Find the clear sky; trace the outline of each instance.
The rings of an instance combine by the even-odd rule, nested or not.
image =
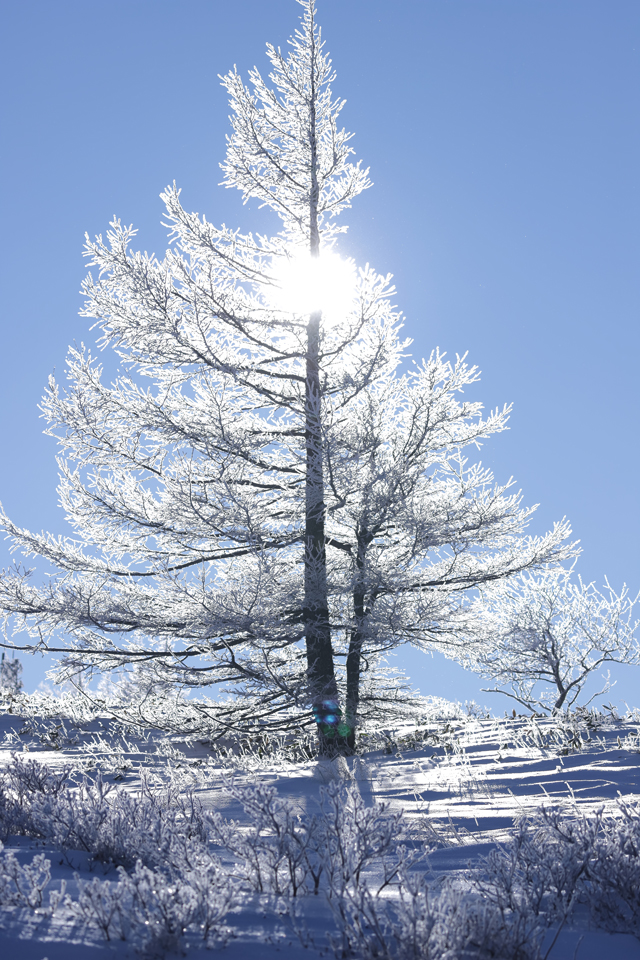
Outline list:
[[[584,579],[640,588],[639,392],[640,220],[640,3],[630,0],[318,0],[319,20],[338,75],[333,92],[347,100],[343,120],[375,184],[344,218],[351,225],[341,249],[380,271],[393,273],[417,359],[438,346],[453,355],[466,352],[484,373],[473,395],[489,407],[514,402],[511,430],[487,443],[480,456],[502,482],[513,476],[529,504],[541,503],[531,530],[540,533],[566,514],[584,548],[578,568]],[[266,73],[265,41],[284,46],[300,11],[294,0],[19,0],[2,0],[0,54],[3,191],[0,272],[0,498],[15,521],[33,529],[67,533],[56,495],[55,441],[42,435],[37,405],[49,372],[61,373],[70,341],[94,342],[87,321],[79,317],[83,234],[104,232],[113,214],[139,227],[139,247],[162,254],[165,244],[158,193],[175,178],[187,208],[241,229],[278,229],[219,183],[229,107],[217,77],[235,64],[244,75],[254,64]],[[414,654],[406,662],[423,693],[504,705],[478,692],[483,683],[444,661]],[[619,669],[613,699],[640,705],[640,668]],[[25,660],[26,688],[33,688],[44,676],[46,661]],[[10,559],[0,542],[0,566]]]

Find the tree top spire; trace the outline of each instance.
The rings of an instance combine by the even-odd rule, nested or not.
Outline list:
[[[249,74],[251,89],[245,85],[235,68],[220,79],[230,96],[232,133],[227,139],[227,157],[221,167],[225,175],[223,185],[241,190],[244,203],[254,197],[275,211],[283,222],[285,237],[296,245],[313,246],[315,229],[324,243],[347,228],[334,223],[335,219],[370,182],[367,170],[350,160],[353,150],[349,142],[353,136],[338,126],[338,118],[345,101],[332,99],[331,84],[335,77],[329,56],[324,53],[320,30],[315,21],[315,5],[312,0],[298,0],[305,9],[300,26],[291,38],[287,55],[271,44],[267,44],[267,54],[272,66],[269,76],[272,86],[268,86],[256,67]]]

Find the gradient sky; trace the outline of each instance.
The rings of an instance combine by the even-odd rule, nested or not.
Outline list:
[[[375,187],[355,201],[342,251],[393,275],[417,359],[437,346],[453,355],[466,352],[484,373],[473,395],[489,407],[514,402],[511,430],[487,443],[480,455],[501,482],[513,475],[528,504],[541,503],[530,530],[540,533],[566,514],[584,548],[578,567],[584,579],[640,588],[639,418],[639,340],[640,3],[631,0],[318,0],[319,21],[338,74],[333,93],[348,100],[342,116],[357,153],[370,168]],[[55,440],[43,437],[37,406],[49,372],[62,373],[68,343],[94,340],[87,321],[79,317],[83,234],[104,232],[113,214],[139,227],[139,248],[163,253],[160,190],[176,179],[186,208],[241,229],[278,229],[264,212],[242,206],[239,193],[218,187],[230,112],[217,76],[236,64],[244,76],[254,64],[267,73],[264,43],[285,44],[299,17],[295,0],[55,0],[2,0],[1,11],[2,169],[0,412],[1,449],[0,498],[14,521],[32,529],[68,532],[56,496]],[[508,701],[479,693],[483,682],[441,659],[413,653],[404,659],[422,692],[506,708]],[[640,667],[612,670],[618,682],[611,699],[640,706]],[[27,689],[44,679],[46,660],[24,660]],[[0,566],[9,561],[6,545],[0,542]]]

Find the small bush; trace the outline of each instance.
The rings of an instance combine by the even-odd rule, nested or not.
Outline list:
[[[186,933],[191,932],[210,944],[213,938],[220,933],[220,924],[233,902],[235,890],[220,866],[211,861],[202,869],[184,872],[179,879],[171,881],[164,874],[150,869],[138,861],[134,870],[129,874],[120,866],[118,883],[94,878],[89,884],[78,879],[79,893],[77,902],[67,898],[67,904],[76,916],[96,926],[107,940],[117,939],[131,941],[143,956],[162,956],[167,952],[176,952],[182,950]]]
[[[50,862],[41,854],[36,855],[30,864],[21,866],[12,852],[6,851],[0,842],[0,903],[3,907],[24,906],[36,911],[43,907],[43,894],[51,879]],[[63,881],[61,891],[49,892],[49,906],[46,912],[53,913],[65,892],[65,885]]]
[[[78,786],[73,785],[70,767],[56,774],[32,760],[25,761],[14,755],[11,765],[0,775],[0,828],[4,836],[18,834],[35,837],[51,844],[62,852],[84,851],[95,861],[110,865],[133,866],[138,859],[146,866],[159,869],[180,868],[194,856],[191,846],[201,847],[209,841],[203,809],[192,794],[179,792],[170,786],[163,792],[154,791],[144,779],[136,795],[104,783],[99,774],[93,783],[84,777]]]
[[[262,785],[247,787],[230,786],[230,792],[242,805],[250,824],[246,830],[214,813],[209,820],[214,840],[234,855],[238,864],[239,877],[255,891],[295,897],[309,893],[317,894],[322,890],[335,897],[350,882],[359,883],[365,871],[374,864],[380,876],[379,888],[386,886],[397,876],[400,866],[409,860],[406,850],[399,848],[402,816],[398,814],[390,816],[384,803],[366,807],[357,789],[333,782],[321,788],[321,814],[303,820],[297,815],[292,803],[278,796],[275,788]]]

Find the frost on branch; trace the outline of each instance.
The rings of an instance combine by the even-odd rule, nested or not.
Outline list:
[[[256,892],[296,898],[304,895],[326,893],[329,899],[342,897],[347,886],[360,884],[375,866],[378,890],[382,890],[398,877],[401,867],[409,865],[414,858],[398,845],[403,827],[400,814],[390,815],[385,804],[375,803],[367,808],[356,788],[334,783],[320,789],[321,801],[319,815],[301,818],[292,802],[279,796],[275,788],[267,786],[243,787],[229,786],[230,795],[241,803],[251,828],[242,831],[236,823],[224,820],[218,813],[212,816],[210,822],[213,839],[236,857],[241,869],[240,877]]]

